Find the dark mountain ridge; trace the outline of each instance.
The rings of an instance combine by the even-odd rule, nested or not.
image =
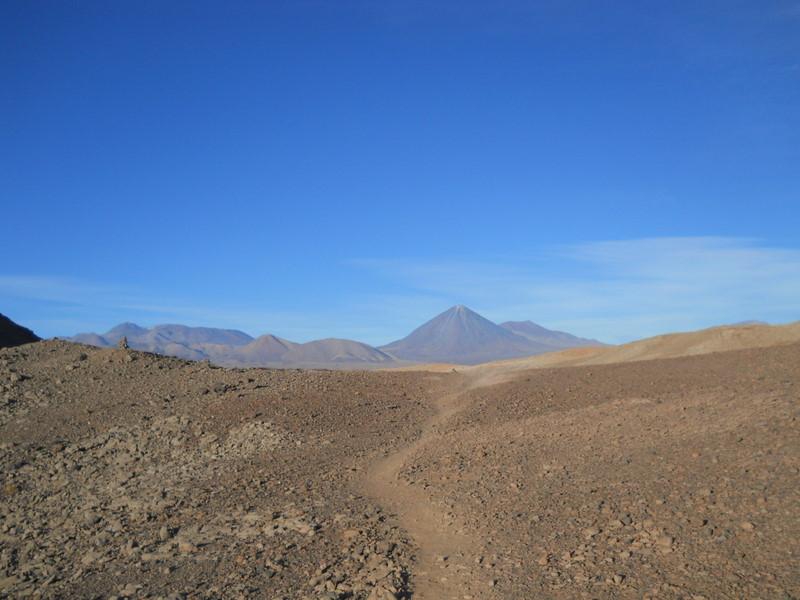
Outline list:
[[[17,346],[38,341],[41,339],[30,330],[16,323],[4,315],[0,313],[0,348]]]

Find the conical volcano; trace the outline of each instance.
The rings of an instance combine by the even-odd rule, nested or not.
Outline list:
[[[383,346],[381,350],[400,359],[423,362],[449,362],[461,364],[475,364],[492,360],[530,355],[538,352],[527,339],[501,327],[462,305],[457,305],[430,320],[402,339]]]

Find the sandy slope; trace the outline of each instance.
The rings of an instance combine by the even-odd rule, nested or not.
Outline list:
[[[762,324],[753,324],[715,327],[691,332],[683,332],[652,337],[617,346],[580,347],[521,358],[496,361],[470,366],[448,363],[427,363],[386,369],[401,371],[423,370],[430,372],[457,372],[478,376],[484,381],[499,381],[514,376],[515,372],[529,369],[616,363],[679,357],[750,348],[766,347],[800,341],[800,321],[790,324],[773,326]]]
[[[702,330],[662,335],[616,346],[576,348],[524,358],[486,363],[474,368],[484,371],[490,370],[496,375],[502,372],[538,368],[616,363],[697,355],[723,351],[772,346],[800,341],[800,321],[790,324],[773,326],[762,324],[754,324],[716,327]],[[431,365],[432,370],[443,370],[443,365]]]

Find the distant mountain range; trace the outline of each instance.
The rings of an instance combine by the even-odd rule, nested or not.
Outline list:
[[[404,338],[378,348],[356,341],[341,339],[328,339],[297,343],[269,334],[254,338],[241,331],[177,325],[160,325],[147,329],[132,323],[118,325],[104,334],[84,333],[71,337],[71,341],[102,347],[115,346],[124,335],[131,348],[193,360],[207,360],[223,366],[302,367],[337,367],[360,368],[375,366],[387,367],[404,364],[438,362],[461,364],[474,364],[502,359],[522,357],[575,347],[604,345],[595,340],[580,338],[564,332],[549,330],[530,321],[496,324],[464,306],[459,305],[451,308],[416,329]]]
[[[498,325],[462,305],[458,305],[437,316],[415,330],[405,338],[380,347],[381,350],[399,359],[416,362],[440,362],[462,364],[476,364],[489,361],[527,356],[578,346],[603,345],[599,342],[581,338],[562,332],[549,330],[530,321],[508,322]]]
[[[38,341],[40,338],[34,334],[31,330],[21,326],[2,314],[0,314],[0,348],[17,346]]]

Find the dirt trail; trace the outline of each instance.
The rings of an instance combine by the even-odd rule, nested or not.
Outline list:
[[[434,403],[435,414],[422,425],[422,433],[417,440],[386,457],[367,472],[364,485],[368,494],[396,514],[402,527],[410,534],[418,549],[416,559],[417,567],[414,577],[414,599],[478,598],[482,595],[477,593],[472,570],[480,547],[472,537],[467,534],[449,519],[446,510],[431,503],[431,499],[424,489],[402,480],[400,474],[406,463],[424,448],[436,442],[440,436],[438,426],[463,410],[467,405],[463,403],[463,397],[466,392],[483,384],[484,378],[475,376],[468,380],[456,390],[447,392],[438,397]]]
[[[93,348],[46,340],[0,352],[0,597],[84,598],[349,598],[353,600],[454,599],[464,600],[614,598],[625,599],[800,598],[800,468],[800,343],[699,356],[607,365],[503,372],[499,383],[496,369],[458,369],[459,373],[223,369],[129,350]]]

